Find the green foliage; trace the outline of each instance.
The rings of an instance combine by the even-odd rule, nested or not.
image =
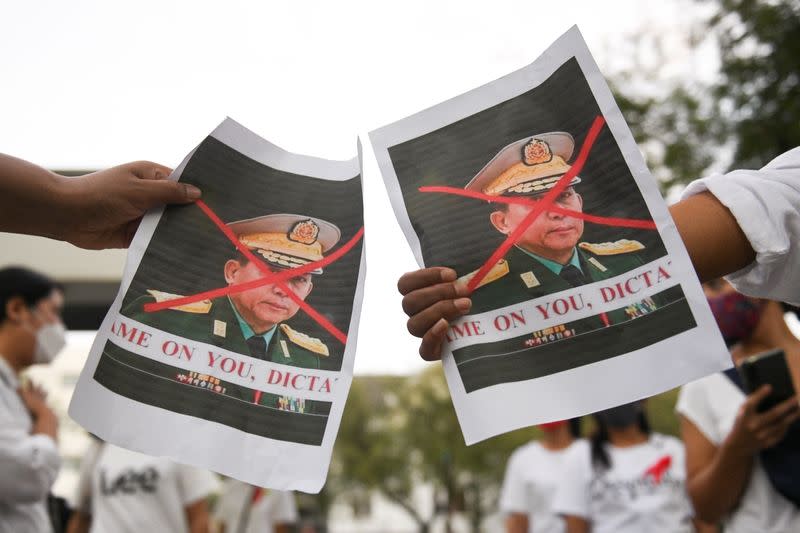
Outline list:
[[[711,88],[719,111],[731,124],[730,133],[737,143],[732,167],[758,168],[777,155],[800,144],[800,26],[800,3],[796,0],[768,1],[746,0],[715,0],[720,10],[708,23],[718,36],[721,58],[721,80]]]
[[[527,430],[505,434],[470,447],[465,445],[440,365],[432,365],[429,370],[408,378],[386,377],[359,377],[354,379],[336,443],[327,490],[346,498],[362,498],[371,490],[376,490],[408,511],[424,532],[435,517],[423,515],[411,496],[414,486],[424,482],[432,483],[435,489],[434,506],[437,514],[446,516],[455,511],[466,511],[476,529],[487,511],[493,511],[508,456],[517,447],[529,440],[536,432]]]
[[[368,500],[371,491],[377,491],[406,510],[418,524],[421,531],[427,531],[435,517],[423,513],[413,498],[413,488],[422,483],[432,483],[435,489],[433,506],[440,517],[457,511],[466,513],[476,532],[485,515],[495,511],[506,463],[513,450],[540,436],[538,429],[528,428],[504,434],[468,447],[464,443],[461,431],[444,377],[441,365],[433,365],[424,372],[407,378],[387,376],[358,377],[354,379],[336,443],[326,494],[354,502]],[[655,432],[678,435],[678,423],[674,411],[677,389],[648,399],[648,415]],[[584,423],[584,433],[591,431],[591,423]]]
[[[672,435],[680,438],[679,419],[675,412],[675,406],[677,399],[679,389],[675,389],[647,399],[647,413],[650,424],[653,431],[664,434]]]
[[[663,86],[659,96],[649,96],[630,88],[634,79],[657,81],[661,73],[641,71],[623,73],[612,83],[618,103],[652,170],[666,191],[673,185],[682,184],[701,176],[713,163],[726,164],[731,168],[759,168],[781,153],[800,144],[800,51],[800,3],[796,0],[697,0],[701,3],[716,5],[716,13],[696,32],[715,40],[719,49],[720,73],[718,80],[709,85],[685,80]]]

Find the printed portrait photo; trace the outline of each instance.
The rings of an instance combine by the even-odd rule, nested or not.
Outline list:
[[[472,287],[470,316],[481,314],[613,279],[668,255],[641,192],[612,133],[606,126],[600,129],[579,172],[570,172],[601,110],[577,61],[572,57],[539,86],[438,129],[387,148],[412,226],[418,236],[425,265],[454,267],[461,284]],[[663,338],[696,326],[680,285],[609,311],[571,321],[565,312],[565,322],[523,335],[453,350],[467,392],[504,382],[528,380],[620,355],[656,341],[648,325],[660,320],[670,325],[657,331]],[[549,206],[533,219],[529,216],[557,185],[559,189]],[[498,261],[489,260],[509,236],[516,236],[515,242]],[[447,334],[450,339],[463,333],[458,328]],[[485,264],[485,275],[470,283]],[[578,311],[581,300],[571,302]]]
[[[219,349],[219,354],[241,354],[241,377],[250,358],[270,363],[280,377],[321,370],[340,371],[358,282],[362,243],[360,239],[338,259],[318,268],[313,266],[355,238],[363,225],[360,175],[344,181],[327,180],[283,172],[253,160],[210,136],[195,150],[180,179],[203,189],[203,201],[223,225],[219,228],[197,204],[170,208],[164,212],[122,302],[121,315],[170,334]],[[201,374],[133,354],[109,342],[94,378],[119,393],[150,404],[212,420],[267,437],[318,444],[322,438],[331,403],[269,393],[225,381],[224,373]],[[223,294],[152,311],[147,306],[216,290]],[[275,283],[258,283],[269,274],[284,274]],[[245,290],[224,290],[244,284],[254,286]],[[292,276],[293,268],[303,270]]]

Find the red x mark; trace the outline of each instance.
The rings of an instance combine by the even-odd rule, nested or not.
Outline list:
[[[419,192],[436,192],[456,195],[484,200],[497,203],[518,204],[533,207],[530,212],[481,267],[467,285],[468,292],[472,292],[480,283],[496,263],[502,259],[530,225],[544,212],[553,212],[600,224],[622,227],[626,227],[646,229],[656,229],[655,223],[650,220],[639,220],[596,216],[563,208],[555,204],[556,199],[569,185],[573,177],[581,171],[591,149],[605,123],[603,116],[598,116],[594,121],[589,131],[577,158],[568,171],[560,178],[552,189],[540,200],[536,201],[525,198],[513,198],[487,195],[482,193],[449,187],[434,186],[420,187]]]
[[[320,260],[295,268],[278,272],[274,272],[250,251],[248,247],[241,243],[232,231],[204,201],[198,199],[195,203],[236,247],[243,254],[260,269],[264,276],[258,280],[227,286],[197,294],[161,302],[148,303],[144,305],[144,312],[154,312],[207,299],[215,298],[248,290],[269,284],[276,284],[315,321],[343,344],[346,344],[347,336],[311,306],[298,296],[286,285],[285,281],[292,278],[326,266],[338,260],[355,246],[363,236],[364,231],[363,227],[343,246],[335,252]]]

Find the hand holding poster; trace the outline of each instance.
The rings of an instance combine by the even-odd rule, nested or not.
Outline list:
[[[420,265],[453,267],[473,300],[469,314],[451,323],[446,335],[445,372],[468,444],[519,427],[586,414],[655,394],[731,365],[677,231],[610,92],[579,33],[575,27],[559,39],[534,63],[501,79],[371,133],[373,145],[397,215]]]
[[[322,487],[351,380],[364,275],[362,195],[358,160],[334,162],[286,153],[231,120],[226,120],[192,152],[172,176],[204,190],[202,201],[146,215],[132,244],[121,289],[97,336],[70,406],[70,415],[87,429],[114,444],[208,468],[260,486],[316,492]]]

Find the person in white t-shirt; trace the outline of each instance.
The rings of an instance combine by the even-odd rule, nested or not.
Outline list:
[[[685,487],[685,458],[683,444],[675,437],[651,433],[641,402],[634,402],[594,414],[598,428],[590,442],[591,450],[577,448],[569,451],[553,504],[554,511],[563,515],[568,533],[688,533],[695,531],[692,509]]]
[[[253,486],[234,479],[230,479],[225,482],[214,512],[214,521],[217,526],[216,533],[289,533],[293,524],[298,520],[298,514],[293,492],[267,489]]]
[[[723,521],[726,533],[779,533],[800,531],[800,509],[780,494],[772,485],[758,457],[758,452],[781,441],[789,428],[800,416],[796,397],[760,414],[756,408],[769,392],[765,387],[748,396],[724,373],[717,373],[683,386],[676,408],[681,417],[683,438],[687,451],[687,486],[698,516],[711,521]],[[790,351],[800,351],[800,341],[792,335],[785,322],[781,303],[745,298],[721,280],[704,287],[723,336],[730,346],[733,359],[738,364],[751,355],[777,347]]]
[[[564,459],[568,450],[575,448],[582,448],[588,452],[588,443],[580,438],[580,419],[568,420],[539,425],[542,432],[541,440],[531,442],[515,450],[508,462],[499,501],[500,511],[506,515],[506,533],[563,533],[565,529],[563,519],[552,511],[552,500],[557,486],[563,473]]]
[[[98,443],[86,456],[82,465],[76,501],[76,511],[69,524],[68,533],[209,533],[209,516],[207,498],[218,489],[217,476],[210,472],[177,463],[165,458],[149,456],[105,443]]]

